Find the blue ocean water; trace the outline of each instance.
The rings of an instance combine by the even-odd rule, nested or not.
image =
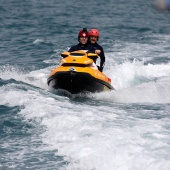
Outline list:
[[[153,1],[133,0],[129,1],[121,0],[76,1],[72,0],[65,2],[58,0],[21,0],[1,0],[0,11],[0,133],[0,170],[21,170],[25,169],[54,170],[149,170],[170,170],[170,164],[170,50],[170,13],[158,11],[153,5]],[[93,94],[86,96],[66,96],[54,93],[47,85],[47,79],[51,70],[58,65],[61,58],[60,53],[77,43],[77,34],[83,27],[100,29],[100,36],[99,43],[103,46],[106,57],[104,72],[112,81],[115,91]]]

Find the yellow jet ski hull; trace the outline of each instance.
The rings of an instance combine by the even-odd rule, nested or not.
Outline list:
[[[53,70],[52,70],[50,75],[47,81],[47,84],[51,87],[55,89],[59,89],[66,90],[73,94],[88,92],[92,92],[92,93],[105,91],[110,90],[114,90],[114,89],[111,84],[111,79],[107,77],[104,73],[100,72],[94,62],[98,56],[96,54],[88,53],[87,53],[83,51],[78,51],[74,52],[70,52],[72,53],[66,52],[62,53],[61,55],[63,58],[59,66]]]

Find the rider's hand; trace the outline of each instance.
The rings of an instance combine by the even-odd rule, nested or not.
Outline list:
[[[101,50],[95,50],[96,55],[97,54],[100,54],[101,52]]]

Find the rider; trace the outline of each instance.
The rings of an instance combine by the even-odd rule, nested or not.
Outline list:
[[[84,27],[82,31],[81,29],[78,35],[78,39],[79,43],[76,45],[72,46],[69,50],[69,52],[71,52],[79,50],[87,50],[91,52],[95,53],[95,51],[94,47],[93,47],[89,44],[88,43],[88,35],[89,37],[87,29],[85,28]]]
[[[99,69],[102,73],[104,67],[105,61],[105,56],[104,51],[102,47],[103,46],[100,46],[97,42],[99,39],[99,31],[96,29],[91,29],[89,32],[89,44],[95,48],[95,53],[97,53],[100,57],[100,65]]]

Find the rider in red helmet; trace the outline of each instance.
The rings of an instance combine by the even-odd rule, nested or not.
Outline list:
[[[93,46],[92,48],[92,46],[88,44],[88,32],[86,28],[84,28],[79,32],[78,37],[78,41],[80,42],[76,45],[72,46],[69,50],[69,52],[71,52],[79,50],[87,50],[91,52],[95,53],[95,50]]]
[[[104,66],[105,60],[105,56],[104,52],[103,47],[98,44],[97,42],[99,39],[99,31],[96,29],[91,29],[89,32],[89,44],[95,48],[95,53],[97,53],[100,57],[100,65],[99,69],[102,73]]]

